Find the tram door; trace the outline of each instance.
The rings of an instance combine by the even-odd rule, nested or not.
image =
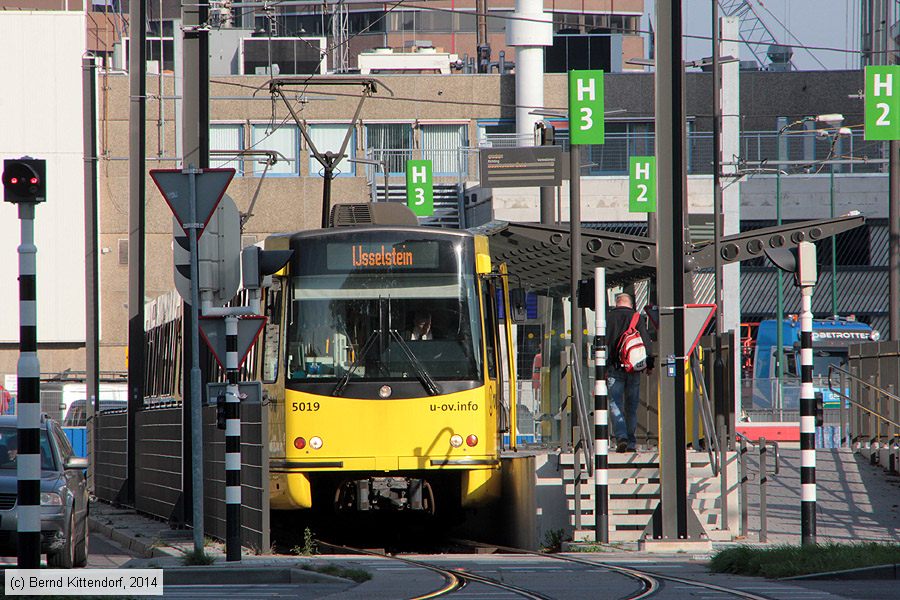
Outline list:
[[[514,450],[516,446],[515,429],[515,411],[509,408],[516,406],[516,381],[513,351],[514,347],[512,339],[512,319],[504,318],[501,331],[500,313],[509,316],[510,312],[509,292],[505,265],[500,265],[500,276],[484,276],[481,280],[486,352],[487,356],[486,365],[489,391],[499,414],[499,434],[509,434],[509,447]],[[505,336],[505,343],[501,343],[501,336]],[[507,353],[502,352],[506,347]]]

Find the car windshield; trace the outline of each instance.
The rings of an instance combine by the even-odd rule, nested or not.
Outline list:
[[[5,470],[13,470],[17,469],[17,458],[18,446],[17,441],[18,433],[16,427],[0,427],[0,469]],[[40,429],[41,443],[41,470],[51,470],[55,469],[55,462],[50,445],[47,429]]]

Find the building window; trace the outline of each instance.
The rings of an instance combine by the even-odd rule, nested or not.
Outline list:
[[[422,124],[421,129],[421,145],[423,159],[431,160],[434,175],[465,173],[464,161],[461,167],[459,149],[468,146],[467,126],[463,124]]]
[[[239,154],[243,149],[244,141],[243,128],[242,124],[211,124],[209,132],[210,162],[210,168],[234,168],[238,176],[243,174],[243,162]],[[213,151],[232,152],[234,154],[220,154]]]
[[[331,124],[309,124],[308,133],[318,151],[323,154],[330,151],[337,153],[340,149],[348,129],[353,126],[348,123],[335,123]],[[345,151],[346,158],[342,158],[334,175],[355,176],[355,164],[347,160],[356,156],[356,134],[353,130]],[[307,148],[309,176],[320,175],[324,172],[321,163],[312,155],[312,148]]]
[[[298,176],[299,172],[298,153],[298,131],[296,126],[284,124],[276,128],[269,124],[253,124],[251,128],[251,142],[254,149],[275,151],[279,153],[278,162],[268,168],[266,175]],[[266,166],[255,161],[252,174],[259,177],[264,171]]]
[[[477,121],[477,142],[479,147],[494,147],[515,146],[519,145],[516,138],[516,125],[514,119],[498,119],[496,120],[481,120]]]
[[[383,160],[387,163],[389,173],[398,174],[404,173],[406,169],[406,161],[412,158],[412,125],[408,123],[374,123],[365,125],[367,155],[371,155],[376,160]]]

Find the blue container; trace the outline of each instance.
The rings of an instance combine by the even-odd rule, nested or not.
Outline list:
[[[85,427],[64,427],[63,429],[72,446],[76,456],[81,457],[87,457],[87,432]]]

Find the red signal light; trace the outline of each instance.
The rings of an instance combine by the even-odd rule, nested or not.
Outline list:
[[[9,180],[12,185],[16,185],[18,182],[19,181],[17,177],[11,177],[10,180]]]
[[[30,184],[32,185],[36,185],[38,182],[39,181],[37,177],[32,177],[30,180]]]

